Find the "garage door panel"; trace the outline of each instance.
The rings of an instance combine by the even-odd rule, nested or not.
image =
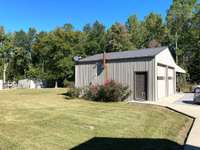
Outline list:
[[[174,69],[170,68],[168,68],[168,94],[169,96],[174,95],[174,79],[175,81],[174,74]]]
[[[168,68],[168,77],[173,77],[174,75],[174,70],[170,68]]]
[[[158,97],[159,99],[166,96],[166,89],[165,91],[166,84],[165,80],[158,80]]]
[[[157,73],[158,71],[157,81],[158,95],[158,99],[159,99],[166,96],[166,67],[162,66],[157,66]]]
[[[165,78],[166,74],[166,68],[163,66],[159,66],[157,67],[158,69],[158,76],[164,76]]]

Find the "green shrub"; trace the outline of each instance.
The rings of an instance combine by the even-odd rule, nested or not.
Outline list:
[[[65,79],[63,82],[64,87],[70,88],[74,88],[75,87],[74,82],[70,81],[69,81]]]
[[[118,83],[113,80],[109,80],[111,81],[107,81],[105,84],[101,85],[92,85],[87,88],[84,92],[85,96],[85,98],[95,101],[108,102],[112,102],[123,101],[128,98],[129,94],[130,96],[130,91],[128,87],[129,86],[123,86],[122,84]]]
[[[72,88],[68,89],[68,90],[65,94],[67,97],[72,98],[79,98],[81,94],[81,89],[79,88]]]
[[[187,92],[185,93],[192,92],[192,88],[194,85],[194,84],[187,82],[185,83],[179,84],[179,90],[182,92]]]
[[[176,87],[178,92],[192,92],[192,86],[196,85],[195,84],[188,82],[187,77],[187,73],[186,75],[184,74],[181,74],[177,75],[177,79],[176,77],[177,82]]]

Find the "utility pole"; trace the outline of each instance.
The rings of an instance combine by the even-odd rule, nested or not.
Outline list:
[[[176,64],[178,64],[178,56],[177,52],[178,48],[178,34],[176,30],[175,37],[175,44],[176,58]]]

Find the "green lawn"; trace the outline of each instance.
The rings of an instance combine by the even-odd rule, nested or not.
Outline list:
[[[67,100],[62,94],[67,90],[63,89],[42,89],[40,90],[10,90],[0,91],[0,150],[64,150],[71,149],[76,150],[80,149],[87,150],[102,150],[107,149],[111,150],[120,149],[126,150],[151,149],[171,149],[168,147],[173,146],[182,145],[193,119],[160,107],[140,104],[114,103],[99,103],[82,100]]]

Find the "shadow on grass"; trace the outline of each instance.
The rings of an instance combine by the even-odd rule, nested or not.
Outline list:
[[[146,139],[128,138],[109,138],[99,137],[95,137],[71,149],[72,150],[183,150],[183,146],[178,144],[175,142],[165,139]],[[196,148],[192,146],[187,146],[187,148],[191,148],[186,150],[200,150],[200,148]]]
[[[67,100],[72,100],[76,98],[69,97],[67,94],[67,92],[58,94],[59,95],[65,96],[63,97]]]

